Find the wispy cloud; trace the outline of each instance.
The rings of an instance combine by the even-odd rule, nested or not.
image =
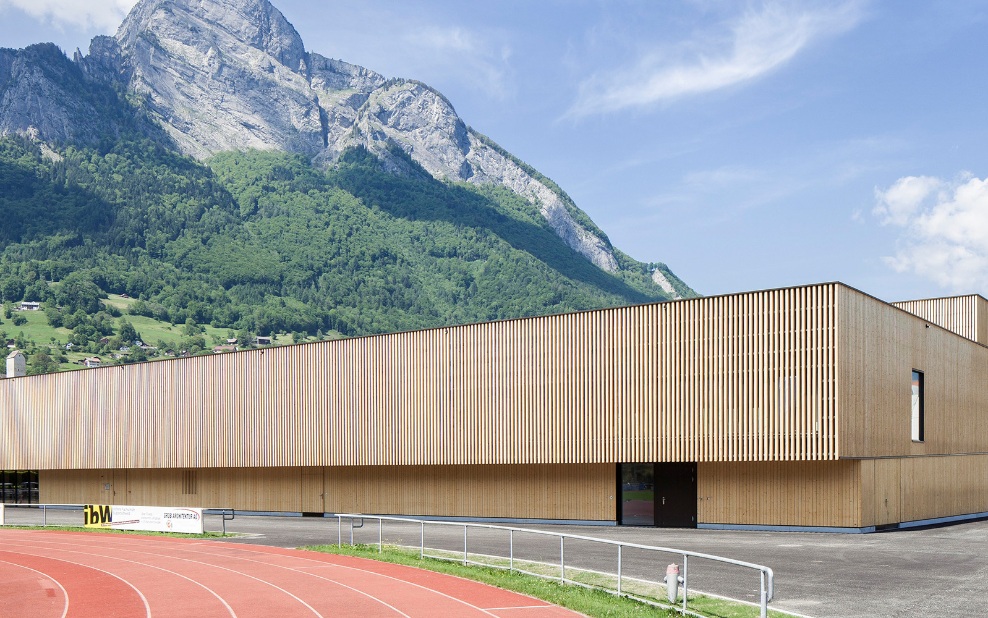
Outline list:
[[[632,67],[594,75],[580,85],[578,98],[567,113],[568,117],[580,117],[651,105],[667,100],[714,91],[753,80],[783,66],[815,41],[850,30],[863,19],[862,1],[854,0],[820,8],[807,7],[796,3],[767,0],[756,8],[750,8],[723,27],[719,34],[700,33],[695,40],[680,44],[677,49],[651,49],[641,54]]]
[[[114,31],[132,7],[136,4],[136,0],[0,0],[0,9],[9,8],[18,9],[38,20],[62,28],[78,28]]]
[[[902,177],[888,189],[876,190],[876,205],[872,212],[884,224],[899,227],[903,230],[896,255],[883,258],[886,263],[897,272],[912,273],[935,282],[942,286],[961,292],[982,291],[988,288],[988,179],[979,179],[967,173],[952,181],[929,177]]]
[[[402,37],[405,51],[412,63],[432,71],[439,70],[445,74],[451,75],[472,89],[500,99],[508,96],[510,92],[510,61],[512,53],[510,46],[495,41],[481,32],[458,26],[423,25],[413,30],[405,32]]]

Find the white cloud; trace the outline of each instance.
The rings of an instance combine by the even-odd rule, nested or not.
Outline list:
[[[136,4],[136,0],[0,0],[0,9],[9,8],[18,9],[38,20],[62,28],[71,28],[94,29],[113,32],[132,7]]]
[[[442,27],[433,25],[423,25],[402,35],[406,63],[419,66],[421,71],[429,73],[439,70],[465,84],[472,89],[500,99],[505,98],[511,93],[509,63],[511,56],[511,48],[504,44],[498,44],[480,32],[457,26]]]
[[[953,182],[927,177],[903,177],[886,190],[876,190],[877,204],[873,212],[885,224],[903,228],[897,254],[883,259],[895,271],[915,274],[934,281],[940,285],[961,292],[984,291],[988,286],[988,179],[979,179],[965,173]]]
[[[605,74],[596,74],[581,84],[578,98],[567,114],[570,118],[651,105],[666,100],[718,90],[752,80],[781,67],[816,40],[844,32],[856,26],[862,17],[861,1],[849,0],[836,6],[814,9],[774,0],[767,0],[756,10],[749,9],[728,25],[727,31],[719,36],[699,35],[704,40],[685,43],[677,53],[653,49],[644,54],[632,68],[624,68]]]

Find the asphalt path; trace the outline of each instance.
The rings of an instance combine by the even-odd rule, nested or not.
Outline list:
[[[535,529],[706,553],[769,566],[775,571],[775,597],[770,607],[816,618],[839,617],[843,618],[937,616],[982,618],[988,615],[988,520],[942,526],[864,534],[655,529],[651,528],[578,526],[523,526]],[[236,519],[226,523],[228,532],[238,533],[229,542],[291,547],[336,543],[341,535],[345,543],[351,539],[348,523],[339,528],[336,519],[236,515]],[[694,559],[689,562],[691,588],[757,601],[759,579],[753,572]],[[618,560],[613,546],[568,541],[565,546],[566,565],[613,571]],[[682,563],[681,556],[624,550],[622,569],[627,576],[661,579],[669,562]],[[515,556],[559,563],[559,538],[515,534]],[[469,530],[468,540],[471,553],[499,554],[507,551],[507,536],[504,532]],[[463,528],[431,525],[426,528],[427,545],[451,551],[463,551]],[[420,527],[386,522],[383,533],[384,543],[419,545]],[[376,522],[368,519],[354,534],[355,543],[376,543],[379,535]],[[18,523],[38,515],[8,508],[7,523]],[[79,512],[48,513],[48,523],[82,518]],[[218,517],[206,517],[207,530],[220,530],[221,523]]]

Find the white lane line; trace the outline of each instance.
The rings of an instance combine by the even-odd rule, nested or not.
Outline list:
[[[40,555],[28,552],[18,552],[23,554],[35,556],[66,563],[101,572],[114,578],[122,582],[134,590],[141,600],[145,608],[147,618],[151,618],[152,615],[148,601],[140,591],[134,585],[124,578],[105,570],[90,565],[61,558],[44,555]],[[3,546],[8,549],[11,545],[8,543]],[[74,553],[84,553],[82,552],[71,552]]]
[[[137,561],[129,560],[115,556],[103,554],[98,554],[91,551],[80,551],[64,549],[59,550],[68,553],[98,556],[147,567],[155,569],[171,574],[188,581],[204,589],[211,594],[225,607],[232,618],[237,618],[236,614],[230,605],[217,593],[205,585],[195,580],[180,573],[158,566]],[[41,555],[22,551],[22,555],[31,555],[39,557],[47,557],[47,555]],[[33,546],[27,546],[36,550],[38,549]],[[3,547],[10,547],[9,543]]]
[[[232,572],[254,580],[272,587],[291,597],[307,608],[317,617],[324,618],[317,610],[300,598],[287,590],[272,583],[249,574],[215,564],[174,556],[163,556],[162,554],[116,547],[115,551],[126,551],[130,553],[175,559]],[[95,554],[90,550],[86,552],[62,549],[62,551],[70,553],[80,553],[88,555],[96,555],[111,559],[145,565],[147,563],[127,560],[115,556],[103,554]],[[90,548],[91,546],[84,544],[63,543],[47,541],[51,544]]]
[[[69,607],[69,596],[67,592],[60,582],[44,572],[22,565],[4,560],[0,560],[0,563],[6,564],[21,568],[33,572],[42,576],[53,582],[62,592],[64,599],[64,606],[62,616],[64,618],[67,616]]]
[[[155,543],[155,545],[179,550],[187,553],[204,554],[211,557],[218,556],[237,559],[289,570],[300,573],[305,573],[302,571],[266,562],[236,556],[226,552],[200,552],[177,547],[176,543]],[[125,547],[126,542],[113,544],[116,551],[124,551],[141,555],[150,555],[201,564],[232,571],[248,577],[253,577],[244,573],[213,564],[161,553],[155,553],[148,551],[142,551]],[[384,606],[405,618],[411,618],[409,615],[385,601],[366,592],[332,579],[320,576],[314,575],[313,576],[364,596]],[[40,542],[47,542],[52,544],[86,548],[93,547],[100,547],[100,544],[69,543],[46,540]],[[214,543],[187,543],[200,547],[233,549],[233,546],[221,545]],[[285,590],[269,582],[265,582],[298,600],[308,607],[321,618],[321,615],[303,601]],[[250,546],[236,546],[239,550],[250,555],[267,554],[267,552],[260,552],[250,549],[245,549]],[[318,563],[318,566],[336,566],[326,563]],[[110,558],[123,559],[103,554],[95,554]],[[72,552],[79,553],[93,554],[90,550],[86,552]],[[151,544],[142,539],[142,543]],[[141,561],[137,564],[146,564]]]
[[[491,616],[497,616],[491,612],[466,601],[413,582],[365,569],[318,560],[302,556],[286,556],[282,554],[254,550],[252,554],[270,555],[293,558],[314,563],[318,565],[337,567],[380,577],[405,584],[446,598]],[[304,567],[287,567],[271,563],[238,556],[229,556],[237,559],[265,564],[289,570],[293,572],[307,574],[327,581],[338,582],[306,571]],[[180,550],[194,553],[203,553],[190,550]],[[464,580],[476,583],[471,580]]]

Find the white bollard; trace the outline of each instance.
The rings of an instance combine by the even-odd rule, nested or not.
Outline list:
[[[667,572],[663,581],[667,584],[667,595],[670,603],[674,604],[677,603],[679,586],[681,578],[679,577],[680,572],[678,564],[670,564],[667,568]]]

